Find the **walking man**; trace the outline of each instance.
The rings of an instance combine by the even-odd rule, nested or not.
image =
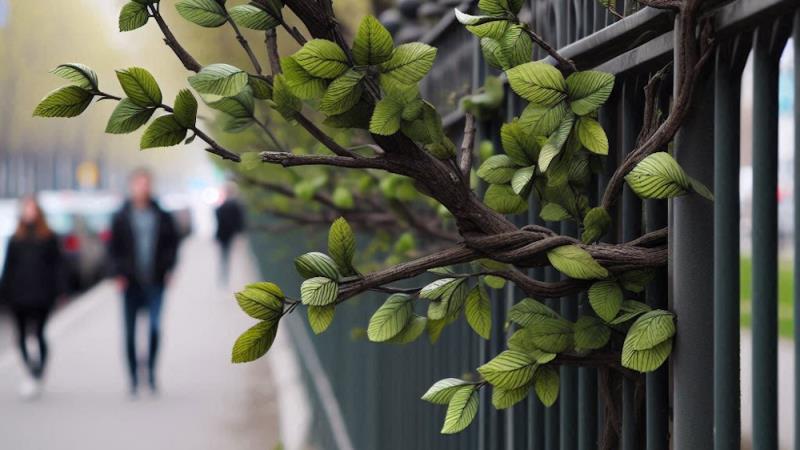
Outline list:
[[[225,198],[223,202],[216,210],[217,227],[216,238],[219,244],[221,253],[221,280],[223,284],[227,284],[229,272],[230,251],[232,242],[236,235],[243,231],[245,223],[243,210],[236,196],[236,190],[234,184],[228,184],[225,188]]]
[[[160,337],[160,320],[164,290],[176,261],[178,234],[172,217],[159,207],[152,194],[152,174],[145,169],[136,169],[129,178],[129,197],[120,211],[115,214],[112,225],[112,237],[110,245],[110,252],[117,283],[124,297],[124,317],[126,353],[130,379],[130,394],[135,397],[138,393],[139,381],[135,334],[137,313],[144,310],[149,316],[149,350],[147,368],[147,381],[152,392],[157,393],[155,369]]]

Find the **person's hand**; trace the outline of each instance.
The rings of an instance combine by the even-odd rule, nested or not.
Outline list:
[[[127,288],[128,284],[128,281],[126,277],[122,276],[118,276],[115,278],[115,282],[119,291],[123,291]]]

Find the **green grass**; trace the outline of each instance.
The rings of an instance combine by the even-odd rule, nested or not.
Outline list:
[[[793,281],[792,272],[793,266],[791,261],[779,261],[778,284],[778,314],[779,334],[783,337],[791,337],[793,332]],[[752,261],[748,256],[741,258],[741,276],[740,281],[741,295],[741,324],[743,327],[750,328],[752,318],[751,314],[752,282]]]

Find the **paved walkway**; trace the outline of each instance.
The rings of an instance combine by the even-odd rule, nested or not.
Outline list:
[[[48,330],[51,346],[51,358],[44,395],[36,401],[24,402],[17,395],[20,372],[17,354],[12,349],[0,347],[0,448],[19,450],[124,450],[128,449],[225,450],[273,449],[279,441],[278,393],[273,382],[270,357],[244,366],[229,363],[232,343],[253,321],[239,311],[228,289],[223,289],[218,283],[216,250],[211,241],[192,237],[184,245],[171,289],[167,293],[163,321],[163,344],[160,362],[161,395],[155,398],[145,395],[134,401],[126,397],[127,381],[123,364],[121,302],[113,284],[107,281],[93,289],[54,317]],[[237,287],[258,278],[247,247],[243,242],[234,248],[232,285]]]

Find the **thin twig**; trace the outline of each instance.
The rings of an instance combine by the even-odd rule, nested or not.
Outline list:
[[[247,54],[251,62],[256,73],[260,75],[262,74],[262,68],[255,54],[247,41],[236,24],[228,13],[226,8],[226,17],[228,22],[231,26],[235,33],[237,40]]]
[[[464,134],[460,151],[459,167],[466,184],[469,185],[470,174],[474,150],[475,126],[475,116],[471,113],[465,113],[465,123]]]
[[[577,67],[573,61],[561,55],[556,48],[552,46],[534,31],[524,26],[523,29],[535,43],[557,61],[562,71],[569,72],[576,72],[578,71]]]
[[[273,76],[281,73],[282,72],[280,64],[277,42],[277,34],[274,28],[265,32],[265,44],[269,62]]]
[[[149,7],[151,15],[156,21],[164,36],[164,41],[172,50],[187,70],[194,72],[199,72],[203,67],[182,47],[173,34],[161,15],[157,7],[150,5]]]

